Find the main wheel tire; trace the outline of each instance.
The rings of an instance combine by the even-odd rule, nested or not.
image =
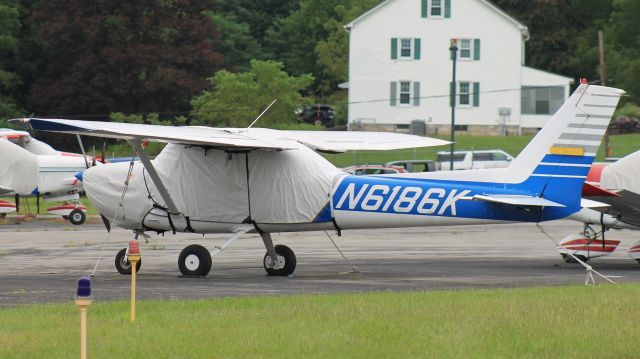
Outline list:
[[[566,263],[575,264],[579,263],[573,257],[563,252],[562,257],[565,262]],[[579,260],[585,263],[587,263],[589,259],[586,257],[582,255],[575,255]]]
[[[132,271],[132,265],[128,260],[126,254],[127,248],[122,248],[117,254],[115,258],[115,266],[117,270],[120,274],[127,275],[131,275]],[[141,264],[142,260],[140,259],[136,266],[136,273],[140,272]]]
[[[84,223],[86,219],[86,215],[85,212],[77,208],[73,210],[72,210],[69,215],[69,222],[75,225],[80,225]]]
[[[297,262],[295,254],[290,248],[284,245],[275,245],[275,251],[278,257],[284,259],[284,267],[280,269],[276,269],[270,268],[267,264],[267,260],[272,261],[268,253],[266,253],[263,259],[263,265],[268,275],[273,276],[287,276],[292,274],[295,270]]]
[[[205,276],[210,272],[212,265],[212,259],[208,250],[202,246],[193,244],[195,245],[190,245],[184,248],[179,255],[178,262],[179,269],[182,274],[186,276]]]

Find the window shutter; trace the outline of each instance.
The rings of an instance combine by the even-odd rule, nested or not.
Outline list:
[[[413,84],[414,85],[413,94],[414,98],[413,105],[417,107],[418,106],[420,106],[420,82],[418,81],[414,81]]]
[[[474,39],[474,60],[480,60],[480,39]]]
[[[455,86],[453,82],[450,82],[450,106],[453,107],[454,107],[456,102],[455,95]]]
[[[480,86],[479,82],[473,82],[473,106],[475,107],[479,107],[480,88]]]
[[[421,3],[422,4],[421,9],[421,14],[422,18],[427,18],[428,14],[428,0],[422,0]]]
[[[398,52],[397,49],[398,43],[398,39],[396,38],[391,38],[391,59],[395,60],[396,59],[397,59]]]
[[[397,83],[395,82],[391,82],[390,85],[390,106],[396,106],[397,96]]]
[[[451,16],[451,0],[445,0],[445,18],[450,18]]]
[[[421,40],[420,38],[416,38],[415,40],[414,38],[414,58],[415,60],[419,60],[420,59],[421,45]]]

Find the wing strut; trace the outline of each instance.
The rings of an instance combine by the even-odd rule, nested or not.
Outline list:
[[[177,207],[166,187],[162,181],[151,161],[145,153],[140,139],[137,138],[128,140],[128,141],[134,148],[155,186],[157,188],[169,211],[169,216],[176,216],[178,220],[183,220],[182,216],[177,217],[180,213]]]

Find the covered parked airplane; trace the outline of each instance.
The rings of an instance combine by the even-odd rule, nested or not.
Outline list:
[[[640,230],[640,150],[625,157],[610,165],[598,164],[592,166],[585,183],[582,194],[584,198],[602,203],[604,205],[585,208],[569,217],[585,224],[583,230],[578,234],[569,235],[559,243],[558,250],[566,261],[572,261],[566,252],[568,251],[583,261],[608,255],[614,252],[620,244],[619,240],[605,238],[605,233],[610,229],[623,229]],[[629,247],[628,256],[640,262],[640,240]]]
[[[90,157],[86,159],[79,154],[57,151],[47,144],[32,137],[28,132],[9,129],[0,129],[0,140],[2,144],[0,166],[0,182],[2,177],[11,178],[11,174],[23,163],[29,159],[30,162],[36,163],[36,167],[26,174],[23,171],[22,184],[14,190],[5,190],[0,196],[15,195],[19,198],[36,196],[52,202],[62,202],[64,203],[47,208],[47,213],[62,216],[73,224],[78,225],[84,223],[86,216],[86,207],[80,203],[78,193],[80,185],[75,177],[75,174],[86,169],[91,161]],[[1,206],[9,213],[16,210],[16,204],[3,199]],[[29,184],[28,189],[24,184]]]
[[[137,231],[216,233],[230,233],[231,237],[221,248],[250,231],[261,234],[266,250],[262,264],[269,275],[291,275],[297,266],[294,251],[284,245],[273,246],[270,232],[364,229],[371,228],[522,222],[538,222],[562,218],[581,210],[581,188],[615,108],[624,91],[613,88],[582,84],[508,168],[368,176],[354,176],[342,172],[314,151],[341,152],[348,150],[383,150],[431,146],[446,143],[440,140],[394,133],[299,131],[282,131],[254,128],[169,127],[148,125],[31,118],[18,120],[37,130],[125,139],[134,147],[142,162],[123,163],[91,168],[82,175],[88,197],[101,213],[119,226]],[[211,255],[205,247],[195,244],[183,249],[179,256],[179,270],[186,275],[207,275],[211,268]],[[155,160],[150,161],[141,146],[145,140],[169,143]],[[129,271],[123,249],[115,259],[119,272]]]

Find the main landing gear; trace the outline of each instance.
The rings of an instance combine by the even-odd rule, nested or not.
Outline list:
[[[297,262],[296,261],[296,257],[293,251],[288,247],[284,245],[273,245],[271,237],[269,233],[262,233],[261,235],[267,251],[263,259],[263,265],[268,275],[273,276],[287,276],[292,275],[295,270]]]
[[[268,275],[273,276],[287,276],[294,273],[296,266],[296,257],[293,251],[288,247],[284,245],[273,245],[271,237],[269,233],[262,233],[261,235],[267,251],[263,259],[263,265]],[[178,266],[182,274],[186,276],[207,276],[212,267],[212,256],[207,249],[200,245],[193,244],[186,247],[181,251],[178,260]],[[231,243],[248,231],[237,231],[237,233],[220,247],[216,248],[214,255],[219,253]]]
[[[182,275],[187,276],[196,276],[203,277],[208,275],[212,268],[212,256],[216,255],[229,245],[253,228],[254,227],[239,229],[235,234],[220,247],[216,247],[212,254],[205,247],[195,244],[185,247],[180,253],[178,260],[178,266]],[[295,254],[292,249],[284,245],[273,245],[272,239],[269,233],[260,233],[266,249],[266,253],[263,258],[263,266],[268,276],[288,276],[293,274],[296,268],[297,261]],[[127,259],[126,250],[128,249],[124,248],[117,253],[115,260],[115,266],[119,273],[129,275],[131,274],[131,264]],[[139,271],[141,264],[141,260],[137,265],[137,271]]]

